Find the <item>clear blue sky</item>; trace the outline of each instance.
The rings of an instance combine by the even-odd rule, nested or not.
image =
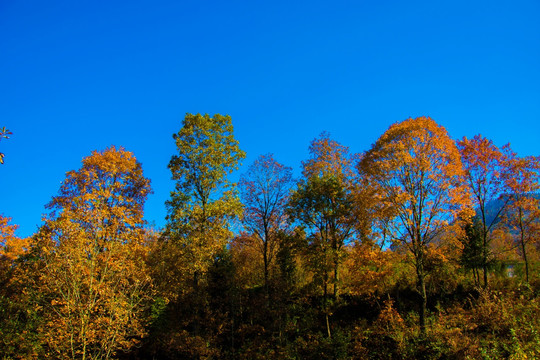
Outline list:
[[[241,146],[249,154],[240,173],[260,154],[272,152],[278,160],[299,172],[300,162],[308,157],[308,143],[324,130],[354,152],[366,151],[391,124],[411,116],[429,116],[448,129],[454,139],[481,133],[499,145],[509,142],[520,155],[540,155],[540,1],[519,1],[277,1],[40,1],[0,0],[0,124],[15,133],[9,140],[0,141],[0,151],[6,154],[6,164],[0,167],[0,211],[21,226],[19,235],[31,235],[37,228],[46,204],[57,192],[66,172],[80,167],[82,157],[113,144],[134,151],[154,189],[146,205],[146,219],[162,227],[166,213],[164,203],[173,187],[167,164],[176,149],[171,135],[179,129],[185,113],[230,114]]]

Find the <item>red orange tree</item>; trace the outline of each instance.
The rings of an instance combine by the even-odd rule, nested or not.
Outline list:
[[[535,241],[540,244],[537,237],[540,233],[540,201],[537,193],[540,188],[539,174],[540,168],[540,157],[519,157],[511,151],[509,161],[509,171],[511,175],[507,178],[506,183],[508,187],[510,200],[509,205],[509,210],[506,215],[506,219],[510,230],[517,233],[517,242],[520,248],[521,255],[525,265],[525,269],[526,281],[529,282],[529,267],[530,267],[528,255],[529,251],[528,246]]]
[[[501,150],[490,141],[479,134],[471,139],[465,137],[457,142],[466,176],[468,186],[472,195],[473,205],[477,212],[476,217],[480,220],[482,245],[482,262],[484,286],[488,285],[488,268],[491,256],[490,247],[492,233],[501,221],[511,197],[503,196],[507,189],[505,181],[509,175],[507,157],[505,153],[508,149],[508,145]],[[490,206],[495,205],[500,198],[501,204],[490,210]]]
[[[411,118],[391,126],[363,156],[359,165],[360,173],[374,189],[379,199],[392,209],[394,216],[387,218],[381,231],[385,231],[393,241],[401,243],[408,249],[413,261],[417,277],[418,291],[421,297],[420,308],[420,328],[425,331],[425,315],[427,300],[425,284],[426,268],[426,258],[429,246],[455,227],[460,214],[464,217],[470,206],[467,189],[463,182],[463,171],[459,154],[454,142],[448,135],[445,129],[437,124],[431,118],[422,117],[414,119]]]

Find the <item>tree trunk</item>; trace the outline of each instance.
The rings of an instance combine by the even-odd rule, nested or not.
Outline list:
[[[334,283],[333,294],[335,299],[337,299],[338,291],[338,260],[337,255],[338,257],[337,250],[334,255]]]
[[[529,266],[527,257],[526,253],[525,238],[525,230],[523,222],[523,218],[522,209],[520,206],[519,211],[519,219],[520,237],[520,241],[522,249],[522,255],[525,263],[526,281],[528,284],[529,282]]]
[[[327,331],[328,338],[331,338],[331,331],[329,321],[329,316],[327,310],[325,315],[326,319],[326,323]]]
[[[483,242],[482,247],[482,262],[483,272],[484,288],[487,288],[488,284],[488,271],[487,267],[488,243],[487,239],[488,235],[488,229],[486,223],[486,217],[485,206],[481,203],[480,208],[482,216],[482,238]]]
[[[427,297],[425,283],[425,276],[423,266],[423,259],[418,259],[417,265],[416,267],[417,273],[418,287],[418,291],[420,295],[421,299],[419,318],[420,328],[421,334],[425,336],[426,330],[426,319]]]
[[[523,231],[522,231],[521,235],[521,239],[522,253],[525,264],[526,282],[529,283],[529,266],[527,257],[526,253],[526,249]]]
[[[263,251],[264,271],[264,280],[265,294],[268,302],[269,295],[268,278],[268,244],[267,239],[266,239],[263,244]]]
[[[484,233],[483,240],[483,257],[482,262],[483,268],[483,272],[484,288],[487,288],[488,284],[488,280],[487,257],[488,248],[487,250],[487,233]]]
[[[329,323],[328,306],[328,277],[329,279],[328,273],[328,269],[324,269],[324,276],[323,283],[324,281],[323,296],[323,310],[325,314],[326,326],[327,330],[328,338],[331,338],[331,332]]]
[[[199,318],[202,312],[201,305],[202,303],[199,298],[200,297],[199,284],[199,272],[195,270],[194,275],[193,282],[194,300],[195,306],[194,313],[195,311],[194,322],[194,336],[198,336],[200,328],[200,323]]]

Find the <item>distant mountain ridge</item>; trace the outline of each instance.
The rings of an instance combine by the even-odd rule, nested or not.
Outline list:
[[[505,197],[509,197],[512,195],[507,194],[503,194],[497,199],[491,201],[487,203],[485,208],[486,212],[486,224],[489,225],[494,221],[497,214],[504,205],[505,203]],[[540,200],[540,193],[533,193],[532,196]],[[481,216],[479,208],[475,208],[477,218]],[[501,220],[500,218],[496,221],[498,222]]]

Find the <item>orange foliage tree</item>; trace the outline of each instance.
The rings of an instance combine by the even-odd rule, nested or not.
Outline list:
[[[11,261],[23,254],[26,248],[27,244],[15,235],[18,225],[10,224],[11,218],[0,215],[0,256],[4,257],[8,260]]]
[[[507,157],[505,153],[509,149],[507,144],[502,150],[495,146],[491,140],[485,138],[480,135],[477,135],[471,139],[464,138],[457,143],[461,156],[466,175],[468,186],[472,195],[472,199],[474,207],[478,213],[477,217],[480,221],[481,228],[482,250],[482,262],[484,286],[488,285],[488,267],[491,256],[490,249],[490,244],[492,239],[491,234],[499,224],[507,208],[510,197],[506,196],[502,196],[507,189],[505,181],[509,176]],[[490,206],[495,205],[500,198],[501,204],[494,209],[490,210]]]
[[[59,358],[111,358],[118,350],[127,351],[145,335],[143,311],[152,289],[145,261],[146,253],[143,208],[147,195],[151,192],[149,180],[144,177],[141,165],[131,153],[121,148],[112,147],[100,152],[94,151],[91,156],[84,158],[81,170],[68,172],[57,196],[47,206],[51,212],[37,237],[38,245],[44,263],[41,281],[45,301],[43,303],[45,316],[43,329],[49,350],[48,356]]]
[[[28,244],[27,245],[28,240],[19,239],[15,234],[15,232],[19,226],[9,223],[11,222],[11,218],[0,215],[0,289],[3,289],[10,282],[13,265],[15,260],[20,256],[24,254]]]
[[[374,188],[379,200],[385,203],[387,207],[392,208],[395,215],[380,224],[385,227],[378,230],[387,232],[393,241],[404,244],[411,254],[416,271],[418,291],[421,297],[420,308],[420,330],[425,331],[425,315],[427,300],[425,283],[426,271],[425,267],[428,245],[439,239],[446,233],[452,230],[458,230],[458,217],[467,218],[466,214],[470,208],[469,195],[463,181],[463,171],[459,154],[454,142],[448,135],[445,129],[426,116],[414,119],[410,118],[402,122],[393,124],[363,156],[358,167],[361,175]]]
[[[388,291],[395,282],[394,269],[395,265],[400,261],[398,254],[388,249],[384,250],[379,247],[367,242],[359,242],[349,249],[349,255],[345,262],[346,275],[345,279],[351,293],[357,295],[372,296],[376,296]]]
[[[510,200],[509,205],[509,210],[506,215],[507,223],[511,231],[517,232],[517,240],[525,266],[526,281],[529,282],[529,272],[528,245],[539,238],[540,230],[540,201],[537,193],[540,188],[539,176],[540,166],[540,158],[531,156],[522,158],[511,152],[509,162],[509,171],[511,175],[507,178],[506,183],[508,187]]]

